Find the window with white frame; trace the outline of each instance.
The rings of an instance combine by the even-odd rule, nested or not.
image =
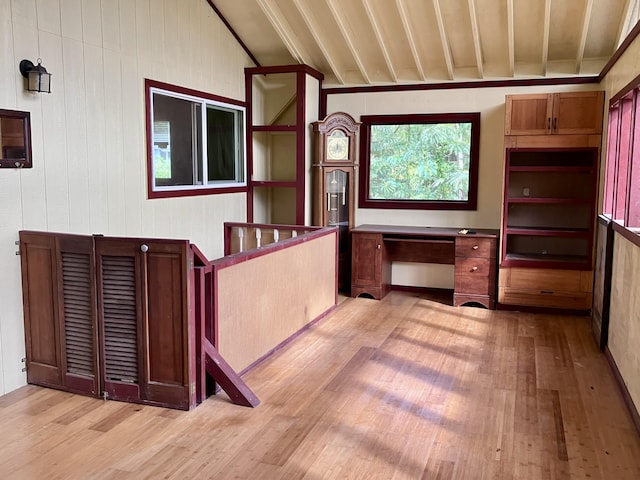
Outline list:
[[[148,180],[149,198],[220,193],[227,193],[246,190],[245,165],[245,137],[244,132],[245,110],[244,103],[217,96],[147,80],[146,85],[147,104]]]

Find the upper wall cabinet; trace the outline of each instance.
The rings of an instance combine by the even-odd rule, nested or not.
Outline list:
[[[544,135],[567,134],[598,134],[602,133],[604,91],[589,91],[587,92],[568,92],[552,94],[509,95],[506,100],[505,135]]]

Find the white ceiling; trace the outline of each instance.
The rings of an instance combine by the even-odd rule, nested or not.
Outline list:
[[[206,0],[219,11],[261,66],[304,63],[325,74],[323,86],[458,82],[483,80],[532,79],[598,75],[638,19],[638,0]]]

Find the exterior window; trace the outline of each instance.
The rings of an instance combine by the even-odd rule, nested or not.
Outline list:
[[[243,103],[220,97],[146,80],[147,106],[148,174],[149,198],[246,191],[244,137],[245,108]]]
[[[474,210],[477,205],[480,113],[460,114],[362,116],[361,155],[363,173],[360,177],[359,208]]]
[[[603,214],[609,217],[625,228],[636,233],[640,233],[640,166],[640,96],[638,87],[626,90],[627,92],[612,101],[609,111],[608,124],[608,134],[603,206]]]

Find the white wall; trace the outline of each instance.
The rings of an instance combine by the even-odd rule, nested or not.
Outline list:
[[[477,211],[384,210],[356,208],[355,224],[419,225],[423,226],[501,229],[501,214],[503,191],[504,163],[504,134],[505,94],[545,93],[582,90],[597,90],[602,88],[597,84],[567,85],[497,88],[479,88],[333,94],[328,95],[327,112],[345,111],[359,121],[361,115],[448,113],[481,112],[479,179]],[[452,266],[397,263],[392,266],[392,283],[399,285],[408,285],[441,288],[453,288],[454,275]]]
[[[148,200],[146,194],[144,79],[148,78],[244,101],[244,68],[253,64],[205,0],[0,0],[0,109],[31,111],[33,154],[33,169],[1,169],[0,174],[0,395],[25,384],[21,360],[25,355],[19,257],[15,253],[19,230],[28,229],[75,233],[180,238],[192,240],[211,259],[223,254],[222,222],[246,220],[246,198],[244,194],[231,194]],[[52,75],[52,94],[25,93],[17,64],[25,58],[35,62],[38,56]]]

